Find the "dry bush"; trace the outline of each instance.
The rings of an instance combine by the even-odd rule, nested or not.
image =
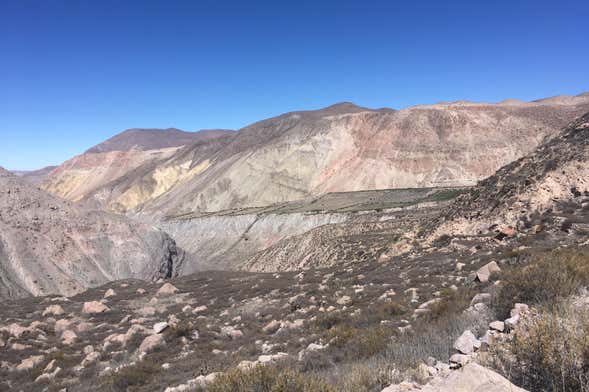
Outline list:
[[[589,254],[585,251],[562,250],[535,256],[528,265],[511,269],[503,272],[501,288],[494,301],[494,307],[499,317],[507,318],[514,303],[541,304],[553,304],[578,292],[580,288],[589,284]]]
[[[117,372],[103,376],[100,381],[102,389],[115,392],[123,391],[127,391],[135,387],[143,386],[149,384],[153,378],[161,371],[161,366],[150,360],[144,360],[133,365],[123,367]]]
[[[561,305],[560,310],[545,308],[538,313],[522,320],[516,329],[514,339],[505,345],[494,348],[493,357],[495,361],[493,365],[515,382],[528,390],[537,391],[570,392],[575,391],[589,392],[589,311],[570,305]]]
[[[333,388],[316,377],[309,374],[304,374],[293,370],[271,366],[258,366],[249,370],[242,370],[234,369],[218,376],[212,383],[207,386],[206,390],[210,392],[336,392]]]

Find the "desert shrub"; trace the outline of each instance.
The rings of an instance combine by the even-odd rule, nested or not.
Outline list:
[[[144,360],[133,365],[123,367],[117,372],[111,373],[102,377],[101,382],[102,388],[115,392],[126,391],[133,387],[147,385],[152,379],[161,369],[156,363],[150,360]]]
[[[321,330],[328,330],[344,321],[343,315],[337,312],[331,312],[327,313],[322,313],[318,315],[315,321],[315,325]]]
[[[378,302],[374,304],[371,304],[366,313],[365,316],[360,319],[363,323],[368,325],[376,323],[382,320],[389,320],[395,317],[401,316],[407,313],[408,309],[404,306],[393,301],[387,301],[383,302]]]
[[[444,289],[441,292],[439,301],[427,307],[431,311],[424,316],[429,321],[434,321],[438,319],[444,319],[450,317],[454,317],[459,313],[468,308],[473,297],[479,291],[474,288],[465,286],[466,287],[460,287],[458,290]]]
[[[172,326],[166,331],[168,335],[172,337],[178,339],[184,337],[190,337],[193,331],[193,326],[188,323],[180,323],[180,324]]]
[[[516,329],[514,338],[507,346],[507,352],[504,347],[495,350],[495,366],[515,382],[528,390],[561,392],[574,391],[589,391],[589,315],[586,310],[567,306],[557,312],[553,310],[544,309],[537,314],[523,320]]]
[[[530,261],[528,265],[507,270],[502,273],[502,285],[494,301],[494,307],[499,317],[504,318],[509,317],[509,312],[514,303],[543,304],[555,303],[560,299],[573,295],[582,287],[589,284],[589,254],[585,251],[561,250],[542,255],[537,255]]]
[[[393,331],[390,327],[378,326],[359,328],[347,324],[345,325],[339,325],[329,330],[326,336],[326,340],[330,342],[331,349],[330,352],[336,362],[366,358],[373,356],[385,350],[390,342]]]
[[[398,377],[398,373],[392,364],[379,358],[376,358],[352,363],[343,364],[332,369],[330,369],[330,373],[325,376],[328,381],[333,385],[337,391],[344,392],[365,392],[380,391],[384,388],[393,383],[403,381]]]
[[[214,392],[336,392],[333,388],[315,376],[301,373],[293,370],[270,366],[258,366],[249,370],[244,370],[234,369],[220,375],[213,382],[207,386],[207,391]]]

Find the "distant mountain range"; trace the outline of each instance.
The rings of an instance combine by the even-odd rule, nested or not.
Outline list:
[[[373,110],[346,103],[337,104],[320,110],[292,112],[252,124],[236,132],[218,130],[190,133],[177,130],[128,130],[66,162],[50,172],[42,185],[44,189],[60,197],[117,212],[139,212],[151,216],[171,216],[197,211],[217,211],[226,209],[254,207],[290,201],[332,192],[400,188],[473,185],[502,166],[528,153],[570,121],[589,110],[589,94],[562,96],[528,102],[506,100],[497,104],[458,102],[418,106],[400,110],[385,109]]]

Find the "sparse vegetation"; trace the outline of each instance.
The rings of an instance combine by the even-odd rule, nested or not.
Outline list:
[[[207,391],[214,392],[323,392],[336,392],[333,388],[315,376],[303,374],[297,371],[273,366],[258,366],[249,370],[241,370],[235,369],[218,376],[215,381],[207,386]]]
[[[577,293],[580,288],[589,284],[589,255],[586,251],[570,250],[561,250],[545,254],[537,254],[531,257],[530,263],[522,267],[515,267],[503,272],[501,288],[494,302],[494,306],[498,316],[502,318],[508,317],[513,304],[518,302],[532,304],[555,304],[560,300]]]
[[[543,309],[537,314],[527,319],[516,329],[514,339],[504,347],[497,348],[491,357],[495,359],[494,365],[510,378],[523,387],[531,391],[545,391],[558,392],[579,391],[584,392],[589,391],[589,314],[586,309],[573,306],[569,302]]]

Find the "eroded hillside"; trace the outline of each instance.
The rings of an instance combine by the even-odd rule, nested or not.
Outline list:
[[[72,162],[54,172],[46,183],[46,188],[67,197],[121,212],[138,211],[145,215],[159,217],[194,212],[210,212],[234,208],[259,207],[334,192],[376,189],[473,185],[502,166],[525,155],[573,119],[589,110],[589,95],[580,95],[575,97],[560,97],[531,102],[506,101],[498,104],[484,104],[461,102],[413,107],[401,110],[372,110],[348,104],[342,104],[316,111],[293,112],[256,123],[224,137],[194,143],[162,157],[137,166],[131,165],[120,175],[107,175],[89,187],[69,186],[77,181],[78,163]],[[67,190],[75,187],[78,191],[60,191],[56,188]]]

